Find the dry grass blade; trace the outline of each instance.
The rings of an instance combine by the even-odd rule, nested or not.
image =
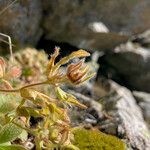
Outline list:
[[[10,56],[11,61],[13,61],[13,55],[12,48],[12,44],[11,37],[5,34],[1,33],[0,34],[0,35],[5,37],[8,38],[8,41],[10,53],[11,58]]]

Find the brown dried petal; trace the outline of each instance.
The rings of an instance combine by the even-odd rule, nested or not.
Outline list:
[[[83,64],[83,60],[79,61],[78,63],[74,64],[70,64],[67,69],[68,74],[69,73],[77,70],[81,68]]]
[[[81,79],[86,75],[89,69],[88,67],[89,66],[85,67],[82,71],[81,68],[83,64],[83,61],[82,61],[78,62],[79,63],[69,65],[67,71],[67,76],[70,80],[72,83],[77,83],[75,84],[80,83]]]

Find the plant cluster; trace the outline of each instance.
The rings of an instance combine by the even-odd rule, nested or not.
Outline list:
[[[14,58],[14,62],[13,60],[14,65],[16,65],[22,68],[22,73],[19,79],[20,80],[16,82],[17,85],[17,82],[22,82],[22,84],[32,83],[42,81],[46,79],[46,77],[44,73],[46,71],[47,61],[48,63],[48,58],[47,54],[43,51],[37,51],[36,49],[32,48],[26,48],[22,50],[13,54]],[[11,61],[7,62],[9,63],[8,66],[11,65],[12,65],[12,63]]]
[[[45,73],[47,79],[43,81],[22,86],[17,89],[11,85],[13,78],[18,78],[21,74],[21,69],[16,66],[11,66],[7,67],[6,61],[0,56],[0,80],[1,84],[0,89],[0,127],[0,149],[10,150],[25,150],[26,148],[22,142],[27,140],[27,136],[32,136],[34,140],[36,150],[61,148],[72,145],[70,140],[71,136],[71,132],[70,121],[67,112],[68,108],[73,105],[80,107],[84,109],[86,106],[82,104],[72,95],[64,91],[61,87],[65,84],[79,85],[93,77],[95,73],[91,73],[88,66],[85,66],[83,59],[76,63],[68,64],[68,62],[75,58],[80,58],[89,56],[90,54],[84,50],[80,50],[73,52],[69,55],[63,58],[56,62],[56,59],[59,54],[59,48],[55,48],[55,52],[51,57],[47,65]],[[42,92],[35,87],[40,86],[45,87],[45,85],[49,85],[53,91],[51,92],[54,93],[49,95]],[[32,125],[31,118],[39,120],[34,126]],[[16,139],[19,139],[21,144],[19,145],[14,144]],[[62,65],[67,64],[66,71],[62,70]],[[71,147],[75,148],[74,146]]]

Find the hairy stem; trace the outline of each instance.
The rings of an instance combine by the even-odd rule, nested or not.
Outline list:
[[[22,87],[18,89],[7,90],[5,89],[0,89],[0,92],[8,92],[6,93],[18,92],[22,89],[31,87],[45,84],[48,84],[48,82],[46,81],[42,82],[41,82],[27,85]]]
[[[0,92],[4,92],[8,93],[19,92],[20,90],[20,89],[8,90],[4,89],[0,89]]]
[[[22,89],[31,87],[40,85],[47,84],[47,81],[42,82],[36,83],[35,83],[27,85],[19,89],[19,90]]]

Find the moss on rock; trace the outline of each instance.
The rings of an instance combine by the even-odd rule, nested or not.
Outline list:
[[[81,150],[125,150],[125,144],[120,140],[114,136],[108,135],[101,132],[97,130],[88,130],[80,128],[78,128],[73,131],[74,135],[74,142],[73,144],[79,148]]]

